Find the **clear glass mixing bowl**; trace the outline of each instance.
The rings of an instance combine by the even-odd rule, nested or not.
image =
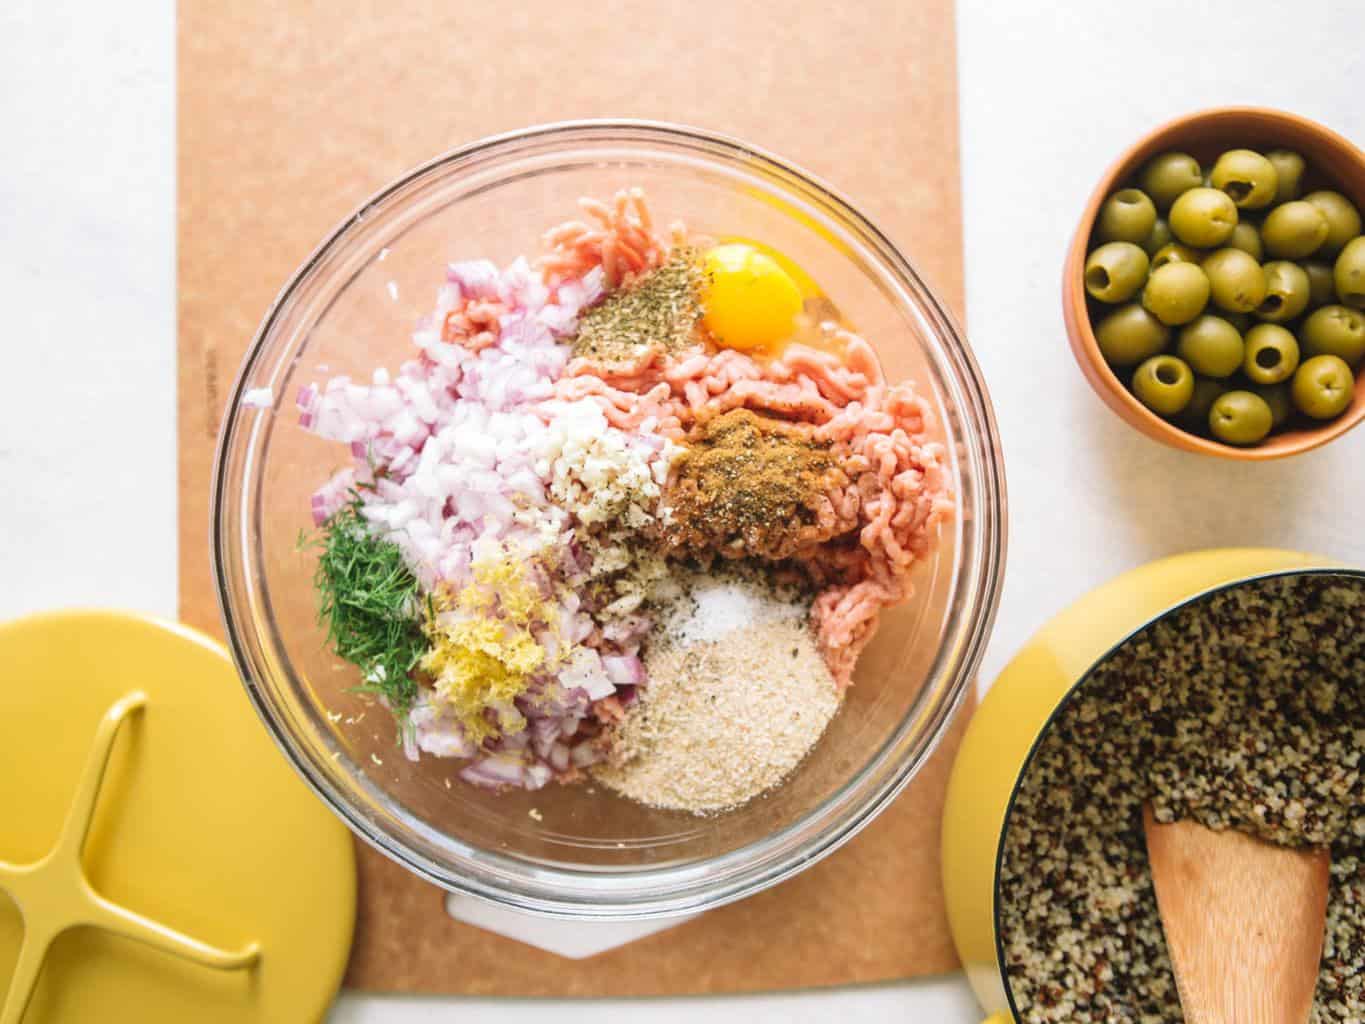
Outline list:
[[[440,157],[384,189],[346,220],[302,266],[271,307],[246,357],[221,431],[213,496],[213,559],[222,612],[235,661],[261,717],[298,771],[357,834],[400,863],[440,886],[521,910],[581,918],[627,919],[700,911],[763,889],[818,861],[860,830],[907,784],[926,760],[972,680],[994,615],[1003,573],[1005,498],[997,432],[978,368],[953,321],[902,255],[850,204],[800,170],[738,141],[687,128],[636,122],[585,122],[534,128],[485,140]],[[641,807],[589,785],[497,794],[452,780],[457,763],[428,757],[415,766],[397,748],[390,716],[351,692],[359,674],[330,653],[315,617],[314,556],[298,547],[299,532],[310,527],[309,495],[347,455],[297,426],[294,397],[301,384],[345,373],[357,378],[410,357],[410,331],[431,306],[448,260],[488,256],[500,262],[534,251],[541,231],[574,212],[579,195],[607,196],[625,184],[645,187],[661,220],[683,219],[697,232],[762,239],[802,265],[878,352],[890,378],[912,377],[937,410],[961,513],[942,529],[936,556],[919,567],[916,597],[887,615],[860,663],[845,705],[813,753],[784,786],[736,811],[709,819]],[[245,389],[271,387],[273,409],[244,406]]]

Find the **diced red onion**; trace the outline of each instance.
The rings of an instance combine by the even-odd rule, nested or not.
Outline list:
[[[539,320],[521,313],[503,315],[500,319],[501,339],[505,344],[520,346],[532,345],[550,340],[548,329]]]
[[[583,742],[572,748],[570,755],[570,759],[573,765],[580,768],[589,766],[599,761],[602,757],[590,742]]]
[[[593,304],[601,298],[605,291],[605,269],[599,265],[593,268],[579,280],[584,292],[581,305],[586,306]]]
[[[401,475],[403,470],[415,459],[417,453],[412,449],[405,449],[396,455],[389,463],[387,468],[391,475]]]
[[[577,313],[560,306],[546,306],[537,316],[542,325],[558,338],[570,336],[577,328]]]
[[[619,686],[640,684],[644,678],[644,671],[643,664],[638,656],[606,656],[602,658],[602,663],[608,678],[612,683]]]
[[[603,666],[600,655],[589,647],[579,647],[574,651],[566,665],[560,670],[559,677],[561,684],[567,688],[582,690],[590,700],[597,700],[610,695],[614,692],[614,687]]]
[[[471,260],[453,263],[447,266],[447,280],[458,287],[462,298],[492,299],[498,297],[498,268],[490,260]]]
[[[473,762],[459,772],[459,776],[466,781],[477,785],[490,786],[521,785],[525,775],[525,767],[520,760],[507,757],[493,756],[482,758]]]
[[[239,403],[244,407],[266,409],[273,407],[273,390],[269,386],[249,389],[243,393]]]
[[[348,499],[356,483],[356,477],[353,470],[347,469],[336,474],[312,495],[310,502],[310,508],[315,526],[322,526]]]
[[[541,788],[550,781],[553,775],[552,769],[548,765],[540,763],[534,763],[525,767],[523,782],[524,787],[529,790],[536,790]]]
[[[556,742],[551,748],[547,759],[554,770],[560,772],[566,771],[570,764],[570,748],[562,742]]]
[[[560,729],[559,722],[554,719],[544,718],[535,720],[531,723],[532,741],[533,749],[538,757],[545,758],[559,736]]]
[[[621,644],[641,639],[648,633],[651,627],[650,620],[642,615],[630,615],[608,622],[603,629],[603,638],[608,641]]]

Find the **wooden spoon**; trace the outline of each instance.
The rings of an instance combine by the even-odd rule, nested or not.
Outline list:
[[[1294,850],[1258,840],[1235,830],[1213,831],[1193,821],[1159,824],[1149,803],[1143,807],[1146,842],[1157,899],[1186,1020],[1191,1024],[1304,1024],[1308,1021],[1323,948],[1330,862],[1327,850]]]

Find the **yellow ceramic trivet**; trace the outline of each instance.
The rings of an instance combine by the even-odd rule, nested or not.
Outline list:
[[[225,651],[185,627],[137,616],[95,611],[39,616],[0,626],[0,809],[0,1024],[91,1021],[183,1022],[303,1022],[320,1020],[338,988],[350,946],[355,906],[354,862],[350,836],[292,773],[254,717]]]

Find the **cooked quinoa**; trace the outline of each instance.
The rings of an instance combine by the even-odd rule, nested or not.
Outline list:
[[[1025,1022],[1175,1022],[1183,1019],[1146,857],[1141,808],[1149,799],[1163,822],[1190,817],[1216,829],[1233,827],[1284,846],[1330,845],[1332,877],[1323,960],[1310,1024],[1365,1021],[1365,789],[1358,766],[1365,747],[1365,581],[1350,575],[1280,576],[1219,591],[1146,628],[1106,660],[1066,702],[1026,768],[1007,827],[999,886],[1005,968],[1020,1017]]]

